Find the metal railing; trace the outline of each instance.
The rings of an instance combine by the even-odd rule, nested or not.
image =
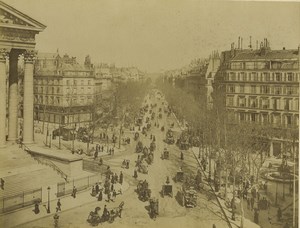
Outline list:
[[[29,152],[31,151],[29,147],[28,147],[24,144],[21,142],[18,143],[21,145],[22,145],[23,150],[30,154],[31,157],[39,163],[46,165],[52,168],[63,178],[68,182],[68,178],[67,174],[66,174],[58,167],[52,162],[50,160],[44,159],[41,157],[35,156]]]
[[[25,191],[20,193],[5,197],[0,198],[0,212],[3,213],[9,212],[12,211],[28,206],[35,204],[37,202],[41,202],[42,200],[42,188],[38,188],[33,190]]]

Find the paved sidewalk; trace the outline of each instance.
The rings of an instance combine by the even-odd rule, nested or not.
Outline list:
[[[6,228],[20,226],[18,227],[22,227],[22,224],[36,220],[48,216],[52,216],[56,213],[56,209],[57,199],[53,199],[55,200],[50,201],[50,212],[52,213],[47,214],[47,202],[42,202],[39,207],[40,211],[40,214],[35,214],[33,210],[34,209],[34,205],[24,208],[18,210],[13,212],[0,215],[0,227]],[[62,212],[74,208],[93,202],[97,202],[97,198],[91,196],[91,188],[89,188],[77,193],[76,198],[74,198],[69,195],[64,196],[59,198],[61,203]],[[128,182],[124,181],[122,185],[117,184],[116,189],[120,189],[124,192],[128,190],[129,186]],[[103,195],[104,196],[102,201],[99,201],[99,205],[103,206],[106,203],[109,208],[109,203],[105,201],[107,196]]]

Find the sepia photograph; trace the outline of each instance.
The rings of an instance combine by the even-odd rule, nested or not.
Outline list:
[[[128,228],[299,228],[299,100],[300,66],[300,1],[202,0],[0,0],[0,228],[87,228],[91,227]]]

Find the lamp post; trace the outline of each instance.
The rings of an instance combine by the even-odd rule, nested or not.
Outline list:
[[[50,210],[50,187],[49,185],[47,189],[48,191],[48,202],[47,213],[51,213]]]

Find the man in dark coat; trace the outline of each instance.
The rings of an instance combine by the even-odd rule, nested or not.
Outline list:
[[[123,180],[123,175],[122,171],[120,171],[119,182],[122,186]]]
[[[102,201],[103,197],[103,194],[101,189],[98,196],[98,200],[97,198],[98,201]]]
[[[99,193],[100,187],[99,189],[99,185],[100,184],[96,183],[95,190],[97,195]]]
[[[72,192],[72,193],[73,198],[77,198],[76,197],[77,190],[75,186],[74,185]]]
[[[181,160],[184,160],[184,156],[182,151],[181,150],[181,155],[180,156]]]

